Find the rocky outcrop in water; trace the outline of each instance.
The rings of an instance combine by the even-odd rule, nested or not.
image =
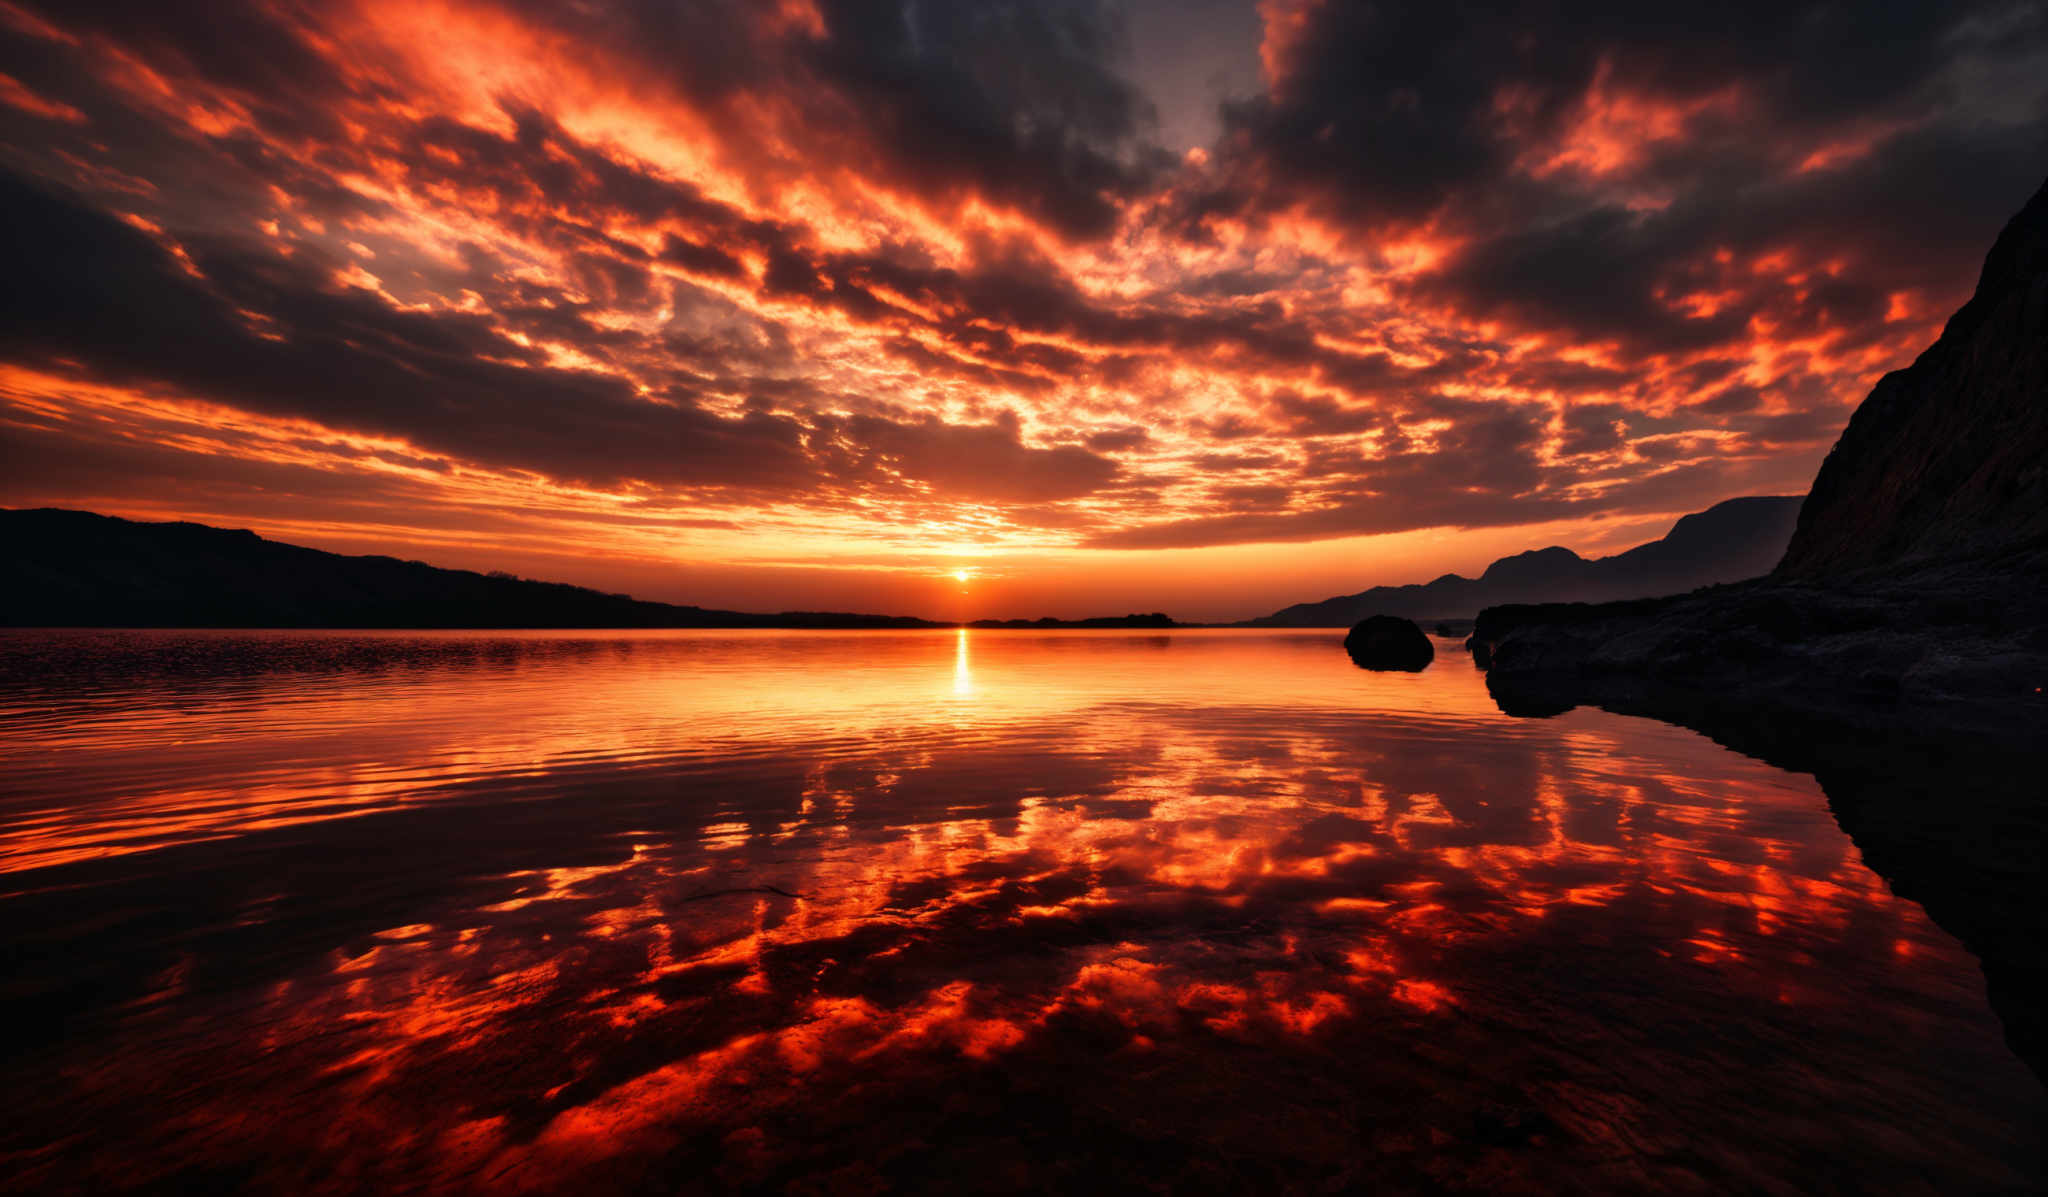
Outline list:
[[[1625,604],[1500,606],[1482,613],[1469,642],[1478,663],[1498,676],[1618,675],[1737,695],[1758,707],[1822,711],[1871,727],[1909,722],[1926,727],[2048,727],[2048,707],[2040,691],[2048,661],[2037,585],[2006,571],[1952,568],[1923,570],[1851,589],[1768,580]]]
[[[1417,624],[1410,620],[1388,615],[1375,615],[1362,620],[1351,629],[1344,640],[1345,650],[1355,664],[1369,670],[1417,672],[1427,667],[1434,658],[1434,650],[1428,638]]]

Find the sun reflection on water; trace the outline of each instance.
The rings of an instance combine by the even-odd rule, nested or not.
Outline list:
[[[953,693],[958,697],[971,697],[974,691],[972,675],[970,669],[970,634],[967,628],[957,628],[953,678]]]

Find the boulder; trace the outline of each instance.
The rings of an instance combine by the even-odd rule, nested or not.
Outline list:
[[[1418,672],[1433,661],[1434,650],[1428,638],[1414,621],[1394,616],[1376,615],[1362,620],[1351,628],[1344,641],[1345,650],[1358,667],[1373,670]]]

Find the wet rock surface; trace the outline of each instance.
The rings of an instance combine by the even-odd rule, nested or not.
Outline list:
[[[1902,726],[2017,731],[2048,726],[2048,707],[2041,690],[2048,673],[2048,622],[2042,618],[2042,559],[2039,553],[1966,567],[1932,568],[1851,588],[1815,586],[1763,580],[1662,599],[1612,604],[1568,604],[1489,608],[1476,623],[1469,645],[1479,663],[1498,677],[1623,676],[1738,694],[1754,707],[1818,711],[1863,727]]]

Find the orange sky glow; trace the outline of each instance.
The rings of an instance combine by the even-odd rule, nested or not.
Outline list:
[[[0,2],[0,195],[23,266],[0,338],[0,502],[245,527],[288,542],[538,576],[718,608],[879,610],[939,618],[1165,612],[1228,620],[1375,584],[1420,581],[1544,543],[1604,554],[1659,536],[1677,516],[1737,495],[1799,493],[1868,386],[1924,348],[1968,290],[1996,222],[2036,183],[2048,122],[2040,22],[1954,8],[1856,58],[1822,28],[1793,40],[1609,25],[1489,31],[1370,19],[1346,4],[946,6],[789,0],[691,5],[239,0],[198,15]],[[1839,80],[1801,71],[1824,46]]]

